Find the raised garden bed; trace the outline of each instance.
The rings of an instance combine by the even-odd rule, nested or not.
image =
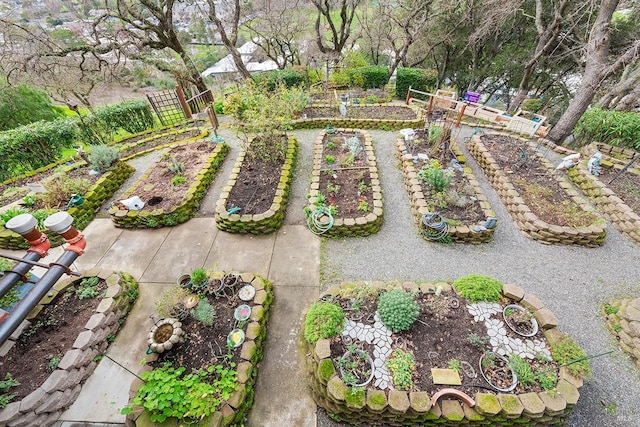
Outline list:
[[[206,192],[208,187],[218,172],[230,147],[224,143],[214,144],[205,140],[182,142],[174,146],[165,157],[160,159],[120,198],[125,200],[134,196],[139,197],[145,204],[143,208],[135,210],[116,205],[109,208],[109,213],[116,226],[126,228],[153,228],[176,225],[187,221],[194,215],[199,206],[199,202]],[[178,176],[184,177],[181,184],[175,184],[173,180]]]
[[[157,131],[150,135],[142,135],[129,138],[119,142],[119,148],[123,160],[127,160],[150,152],[151,151],[168,147],[177,143],[181,143],[185,141],[191,141],[205,138],[208,134],[208,129],[196,128],[191,127],[183,127],[168,129],[162,129]]]
[[[283,162],[272,166],[266,165],[263,167],[276,170],[266,170],[262,173],[262,168],[257,165],[248,163],[246,150],[242,150],[237,159],[226,187],[224,187],[216,206],[215,216],[216,226],[221,230],[233,233],[267,234],[275,231],[281,227],[285,217],[287,202],[294,170],[297,152],[297,140],[293,137],[282,136],[287,138],[286,151]]]
[[[620,300],[615,300],[604,304],[601,313],[606,320],[606,325],[609,330],[617,339],[621,348],[633,359],[638,369],[640,369],[640,346],[638,342],[640,339],[640,298],[628,298]]]
[[[526,141],[503,134],[494,134],[474,135],[470,140],[469,149],[487,176],[514,220],[517,227],[534,240],[551,244],[572,244],[590,247],[595,247],[603,244],[606,234],[606,222],[602,217],[592,210],[587,201],[572,187],[571,182],[560,173],[543,157],[539,156],[534,148]]]
[[[205,396],[193,395],[192,399],[205,405],[212,412],[203,418],[163,416],[161,408],[157,408],[156,415],[167,419],[161,421],[152,417],[150,410],[134,403],[134,398],[143,384],[140,380],[133,383],[130,392],[130,413],[126,416],[130,422],[140,426],[156,425],[159,421],[164,425],[184,423],[196,423],[200,426],[225,426],[242,422],[253,403],[254,387],[258,374],[258,367],[263,355],[270,307],[273,301],[272,284],[263,278],[249,273],[232,273],[212,272],[207,285],[198,291],[190,289],[186,295],[188,300],[197,294],[196,304],[178,326],[183,332],[184,343],[178,342],[159,353],[154,352],[147,356],[145,367],[148,375],[160,369],[168,363],[175,368],[184,367],[187,374],[212,367],[224,367],[228,379],[224,385],[228,390],[232,389],[227,396],[211,394]],[[204,299],[213,307],[215,314],[211,325],[206,326],[199,315],[194,314]],[[215,369],[213,377],[225,375]],[[156,321],[156,325],[165,324],[164,319]],[[244,292],[250,286],[253,292]],[[152,392],[163,393],[159,389]]]
[[[17,339],[12,338],[2,346],[2,378],[8,372],[21,382],[19,397],[0,410],[0,425],[52,425],[58,420],[63,410],[72,405],[80,393],[84,382],[94,371],[102,355],[108,347],[137,298],[138,286],[134,279],[126,274],[97,269],[88,271],[80,278],[70,277],[58,281],[52,290],[29,315],[28,322],[23,323],[15,335]],[[104,292],[94,298],[78,300],[77,295],[79,282],[96,277],[102,280]]]
[[[120,161],[115,163],[111,170],[101,175],[90,189],[83,195],[83,203],[69,208],[67,212],[74,217],[74,227],[81,230],[85,228],[93,219],[96,212],[105,200],[110,199],[120,187],[129,177],[134,172],[134,168],[124,162]],[[25,249],[29,247],[28,243],[18,234],[1,226],[0,229],[0,248],[14,250],[21,249]],[[52,233],[47,230],[43,230],[48,236],[51,243],[52,247],[58,246],[64,243],[64,239],[57,233]]]
[[[640,244],[640,170],[632,167],[626,170],[622,175],[618,176],[619,172],[634,156],[635,152],[598,144],[599,149],[602,148],[603,158],[601,162],[602,168],[599,176],[592,175],[587,168],[587,158],[577,166],[568,170],[567,175],[607,217],[622,234]],[[614,152],[619,154],[614,157],[604,154]]]
[[[557,330],[557,319],[535,296],[512,284],[493,289],[498,300],[494,302],[470,301],[464,295],[470,296],[456,283],[442,283],[374,283],[353,283],[330,287],[306,314],[305,329],[308,381],[315,401],[335,418],[352,424],[395,425],[518,425],[523,424],[560,425],[568,416],[577,402],[584,375],[589,375],[588,365],[558,367],[567,362],[560,349],[572,348],[572,357],[585,354],[568,337]],[[516,334],[504,324],[502,309],[510,304],[519,304],[536,319],[541,330],[529,339]],[[373,380],[366,385],[355,385],[356,374],[344,375],[345,368],[353,371],[356,366],[343,359],[346,352],[365,351],[374,359]],[[396,297],[392,304],[383,304],[383,298],[390,299],[401,294],[415,302],[420,309],[414,320],[401,325],[398,319],[407,319],[406,304]],[[499,391],[483,379],[483,374],[499,388],[510,389],[514,371],[521,377],[509,391]],[[501,363],[507,375],[499,381],[498,373]]]
[[[315,233],[327,236],[366,236],[378,232],[383,222],[383,208],[382,195],[371,137],[366,131],[351,129],[333,129],[320,132],[316,141],[308,204],[305,211],[310,229]]]
[[[349,128],[369,129],[398,130],[404,128],[414,128],[422,126],[424,121],[419,110],[415,107],[400,105],[348,106],[346,116],[342,117],[337,105],[333,106],[314,106],[305,108],[298,119],[293,122],[294,129],[306,129],[323,128],[331,125],[336,127]]]
[[[410,197],[411,208],[420,234],[427,240],[446,241],[462,243],[483,243],[491,240],[496,227],[495,215],[481,187],[475,178],[471,169],[465,166],[466,160],[456,144],[452,141],[449,148],[456,156],[450,156],[447,149],[447,160],[456,160],[460,165],[458,169],[453,169],[454,176],[452,182],[454,194],[449,196],[449,191],[445,190],[446,200],[442,200],[438,206],[433,206],[432,188],[419,178],[419,171],[427,164],[430,146],[424,134],[420,134],[410,141],[406,141],[404,136],[400,135],[396,141],[396,153],[401,162],[404,182]],[[447,233],[436,233],[433,229],[426,230],[422,220],[437,211],[442,218],[452,220],[452,224],[447,225]],[[487,222],[493,217],[493,225]],[[456,208],[456,203],[461,206]],[[442,207],[445,202],[447,206]]]

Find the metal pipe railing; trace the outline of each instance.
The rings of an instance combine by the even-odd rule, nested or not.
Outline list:
[[[56,262],[51,264],[46,272],[34,286],[12,310],[6,318],[0,322],[0,346],[4,343],[25,319],[31,311],[50,290],[62,275],[69,272],[69,268],[73,263],[84,251],[86,243],[83,235],[71,226],[73,219],[67,212],[59,212],[52,215],[45,220],[45,226],[53,231],[62,235],[69,244]]]

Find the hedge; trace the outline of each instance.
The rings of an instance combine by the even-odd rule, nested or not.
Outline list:
[[[427,92],[436,85],[438,76],[437,72],[433,70],[416,68],[397,68],[396,87],[396,96],[401,99],[405,99],[409,88],[410,87],[417,90]]]
[[[135,134],[153,128],[155,119],[149,103],[144,100],[132,100],[102,107],[81,119],[79,124],[82,130],[83,138],[89,144],[109,143],[113,138],[114,133],[120,128],[130,133]]]
[[[269,90],[274,91],[279,83],[283,83],[288,88],[298,86],[309,86],[309,77],[306,73],[292,69],[287,69],[285,70],[276,70],[259,74],[254,77],[254,80],[258,83],[264,83]]]
[[[359,86],[365,90],[373,88],[381,88],[385,86],[389,79],[389,71],[388,67],[382,66],[369,66],[365,67],[360,67],[348,71],[349,76],[350,86]]]
[[[46,166],[56,161],[58,155],[62,149],[72,147],[79,134],[74,121],[64,118],[48,122],[44,121],[36,122],[0,133],[0,157],[2,161],[0,165],[0,181],[28,171]]]

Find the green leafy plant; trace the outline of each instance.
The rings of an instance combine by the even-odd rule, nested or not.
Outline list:
[[[305,324],[304,335],[308,342],[313,345],[321,338],[330,338],[335,336],[343,330],[345,317],[342,308],[336,304],[328,302],[317,302],[312,304],[305,318]]]
[[[329,141],[326,146],[327,150],[335,150],[336,146],[335,142],[331,141]]]
[[[331,155],[326,155],[325,158],[325,162],[329,164],[331,164],[335,163],[335,156]]]
[[[177,303],[182,302],[190,295],[187,290],[177,285],[175,285],[166,290],[161,294],[159,299],[155,303],[156,310],[159,315],[163,317],[171,317],[170,312]]]
[[[150,421],[154,423],[161,423],[171,417],[181,420],[198,421],[214,412],[224,400],[228,399],[237,388],[237,372],[233,369],[235,366],[232,362],[229,369],[221,365],[210,366],[205,370],[201,369],[195,372],[184,375],[185,367],[174,368],[168,361],[163,367],[141,373],[144,383],[138,390],[137,394],[129,405],[122,409],[121,414],[128,414],[132,412],[134,406],[143,406],[150,414]]]
[[[6,407],[9,402],[16,396],[12,394],[7,394],[7,392],[13,387],[20,385],[20,383],[12,377],[12,375],[8,372],[7,372],[4,380],[0,381],[0,409]]]
[[[371,209],[367,201],[365,200],[360,200],[357,207],[357,210],[365,213],[370,211]]]
[[[413,376],[413,371],[415,368],[415,359],[412,354],[401,349],[398,348],[393,351],[391,355],[387,360],[385,364],[390,371],[391,372],[394,385],[398,390],[408,391],[412,389],[414,385]]]
[[[54,355],[49,355],[47,356],[49,369],[54,372],[57,368],[61,360],[59,357],[55,357]]]
[[[369,191],[370,190],[370,186],[365,183],[364,181],[360,181],[358,184],[358,189],[361,193],[365,193]]]
[[[182,176],[178,175],[175,175],[171,180],[171,186],[173,191],[175,191],[175,188],[185,183],[186,183],[186,178]]]
[[[95,297],[98,295],[97,287],[100,281],[99,277],[89,277],[81,280],[81,281],[77,286],[75,292],[79,299],[87,299]]]
[[[200,286],[204,285],[208,280],[208,272],[206,269],[202,268],[195,268],[191,273],[191,281],[193,285],[197,287]]]
[[[91,169],[103,172],[107,171],[119,158],[119,151],[117,147],[101,144],[93,146],[89,155],[89,166]]]
[[[384,325],[396,333],[408,329],[416,320],[420,312],[419,306],[412,295],[399,288],[383,293],[379,298],[377,310]]]
[[[184,162],[179,162],[175,156],[172,156],[167,167],[168,167],[169,171],[170,171],[176,175],[178,175],[184,172],[185,168],[185,166]]]
[[[454,358],[449,360],[448,360],[447,364],[449,369],[453,370],[454,371],[459,374],[461,373],[462,369],[461,363],[460,360]]]
[[[487,301],[499,301],[502,293],[502,283],[496,279],[486,276],[475,274],[464,276],[454,281],[453,284],[454,288],[464,297],[468,299],[472,302]]]
[[[518,381],[524,385],[529,385],[535,383],[536,381],[535,377],[530,364],[520,356],[516,354],[512,354],[509,358],[509,364],[511,368],[515,373]]]
[[[212,326],[214,323],[215,313],[215,309],[213,305],[205,298],[201,298],[198,302],[197,306],[191,311],[191,316],[197,320],[201,323],[206,326]]]
[[[435,192],[443,192],[449,187],[453,178],[452,172],[448,170],[446,171],[441,168],[439,162],[434,159],[430,159],[428,163],[419,170],[418,175],[418,179],[421,181],[426,183],[433,188]]]
[[[604,303],[603,306],[603,310],[606,315],[618,314],[619,308],[609,303]]]
[[[46,206],[54,208],[58,208],[65,207],[73,195],[83,195],[88,191],[92,184],[90,180],[82,178],[81,179],[73,178],[63,172],[54,174],[51,178],[43,182],[43,185],[47,191],[46,193],[41,193],[37,196],[43,200]]]
[[[482,348],[487,344],[489,343],[490,338],[487,336],[481,336],[477,334],[473,333],[470,333],[467,337],[467,341],[471,344],[478,348]]]
[[[1,212],[0,213],[0,221],[3,225],[7,223],[8,221],[17,216],[29,212],[25,209],[20,207],[15,206],[7,209]]]
[[[28,207],[34,206],[37,200],[37,199],[35,195],[26,195],[22,200],[21,204]]]
[[[328,182],[326,188],[328,193],[338,194],[339,192],[341,187],[338,185]]]
[[[586,359],[586,354],[571,337],[567,335],[563,335],[561,339],[555,340],[551,342],[551,352],[553,360],[561,365],[565,365],[570,373],[575,376],[581,376],[587,378],[591,376],[591,369],[588,362]]]

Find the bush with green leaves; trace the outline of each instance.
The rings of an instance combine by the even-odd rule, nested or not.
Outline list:
[[[462,296],[473,302],[487,301],[488,302],[495,302],[499,301],[502,294],[502,290],[503,286],[501,282],[496,279],[486,276],[475,274],[464,276],[454,281],[453,286],[460,294]]]
[[[83,195],[87,192],[92,185],[91,180],[84,178],[73,178],[63,172],[54,174],[50,179],[43,182],[43,185],[47,191],[38,195],[44,202],[47,207],[56,208],[64,208],[74,194]]]
[[[0,131],[4,131],[31,123],[43,120],[50,121],[63,116],[60,108],[53,105],[48,95],[26,84],[22,83],[17,85],[0,85]]]
[[[408,391],[412,389],[414,385],[413,376],[413,370],[415,367],[415,358],[411,353],[398,348],[397,347],[392,353],[385,363],[391,374],[394,386],[399,390]]]
[[[102,172],[106,172],[119,158],[119,151],[117,147],[100,144],[92,147],[89,156],[90,165],[89,165],[91,169]]]
[[[258,74],[253,79],[258,83],[263,84],[271,91],[275,91],[279,84],[284,84],[285,87],[290,88],[299,86],[306,87],[309,85],[309,76],[305,71],[294,69],[287,69],[283,70],[276,70]]]
[[[342,308],[337,304],[329,302],[317,302],[312,304],[306,316],[305,321],[304,335],[307,341],[313,345],[321,338],[331,338],[342,332],[344,325],[345,316]]]
[[[396,86],[396,97],[402,99],[406,98],[409,87],[424,92],[429,92],[437,85],[438,75],[437,71],[433,70],[418,68],[408,68],[400,67],[397,69]],[[412,93],[412,97],[423,99],[423,97]]]
[[[205,298],[201,298],[196,306],[191,311],[191,316],[195,319],[201,323],[206,326],[212,326],[214,323],[215,313],[215,309],[213,305]]]
[[[20,382],[14,379],[11,374],[7,372],[4,380],[0,381],[0,409],[6,407],[9,402],[16,396],[12,394],[8,394],[9,390],[13,387],[20,385]]]
[[[69,148],[76,144],[79,134],[79,130],[74,120],[67,118],[60,118],[49,122],[41,121],[22,126],[0,133],[0,157],[2,161],[0,165],[0,181],[46,166],[56,161],[61,151],[65,148]]]
[[[98,292],[97,287],[100,281],[99,277],[88,277],[81,280],[77,286],[75,292],[79,299],[87,299],[92,298],[98,296]]]
[[[17,206],[13,206],[1,212],[0,213],[0,225],[4,225],[13,218],[20,215],[28,212],[27,210],[21,207]]]
[[[574,130],[574,134],[580,145],[586,145],[592,142],[599,142],[616,146],[633,149],[640,149],[640,115],[636,112],[620,112],[612,110],[604,110],[597,108],[591,108],[584,113],[577,124]]]
[[[391,330],[396,333],[401,331],[408,330],[415,321],[420,313],[420,309],[418,303],[412,295],[400,288],[396,288],[382,294],[379,299],[377,310],[381,320],[384,325]]]
[[[443,170],[438,161],[434,159],[430,159],[428,163],[419,170],[418,175],[419,180],[426,183],[438,193],[446,190],[451,184],[453,177],[453,172],[449,170]]]
[[[551,343],[551,352],[553,360],[557,362],[560,365],[566,365],[567,369],[573,376],[589,378],[592,372],[584,350],[568,335],[564,334],[560,339],[553,340]]]
[[[354,69],[348,70],[349,80],[349,86],[351,87],[358,86],[365,90],[375,88],[382,88],[388,83],[389,71],[388,67],[384,66],[366,66],[364,67],[359,67]]]
[[[221,365],[209,366],[206,370],[202,369],[185,375],[185,367],[174,368],[168,361],[162,367],[141,373],[141,377],[144,382],[138,389],[137,394],[129,405],[122,409],[121,413],[126,415],[133,411],[133,406],[141,406],[150,413],[150,422],[155,423],[161,423],[172,417],[190,422],[196,422],[212,414],[238,388],[237,375],[234,362],[228,368]]]

